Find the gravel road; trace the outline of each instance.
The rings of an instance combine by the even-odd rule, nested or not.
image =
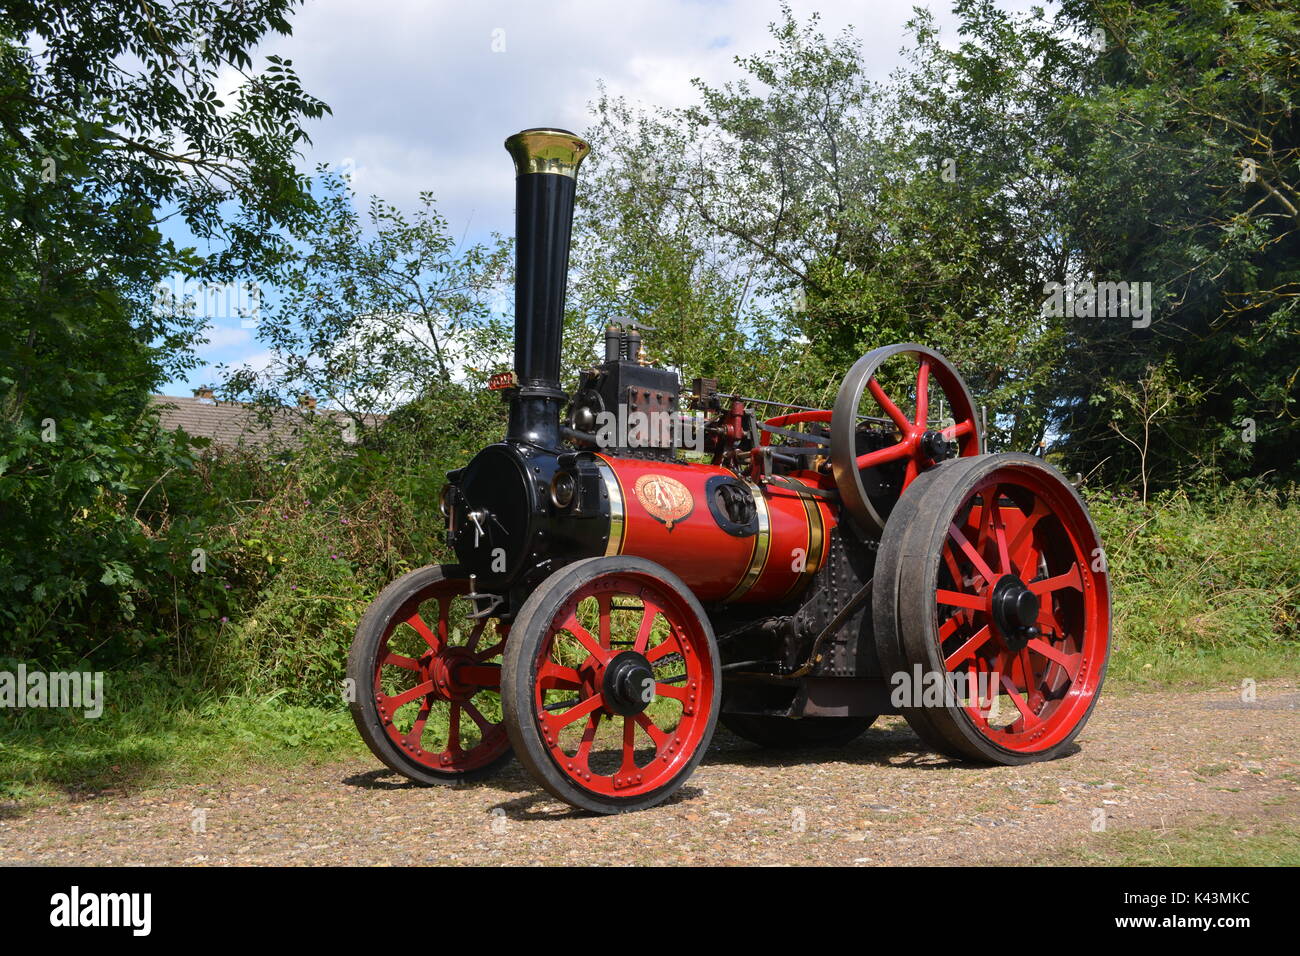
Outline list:
[[[251,767],[234,776],[66,800],[37,808],[0,807],[0,863],[75,864],[588,864],[906,864],[1021,863],[1056,858],[1088,846],[1103,818],[1106,830],[1158,829],[1223,819],[1247,832],[1254,822],[1300,821],[1300,683],[1262,682],[1255,702],[1243,704],[1238,690],[1136,692],[1105,697],[1071,756],[1050,763],[1014,768],[971,767],[918,752],[919,741],[899,718],[885,718],[848,748],[775,755],[719,731],[707,757],[684,789],[665,805],[642,813],[605,819],[580,815],[541,793],[516,765],[488,783],[453,788],[417,788],[366,759],[283,770]]]

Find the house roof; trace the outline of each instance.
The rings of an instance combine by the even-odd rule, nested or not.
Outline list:
[[[343,440],[356,442],[356,436],[346,428],[353,420],[347,413],[337,410],[317,408],[310,411],[286,407],[273,412],[269,423],[262,421],[254,407],[244,403],[195,397],[154,395],[150,399],[159,408],[161,424],[169,429],[182,430],[190,436],[209,438],[216,445],[263,450],[279,450],[299,446],[302,426],[312,419],[328,418],[344,429]],[[385,415],[363,415],[362,420],[366,426],[376,426],[385,419]]]

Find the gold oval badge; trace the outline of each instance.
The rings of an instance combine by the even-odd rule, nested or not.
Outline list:
[[[665,475],[648,474],[638,478],[634,485],[634,493],[637,499],[651,516],[665,524],[666,528],[671,531],[675,524],[690,515],[694,507],[694,499],[689,489],[681,481]]]

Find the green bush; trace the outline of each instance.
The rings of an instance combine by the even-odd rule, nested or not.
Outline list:
[[[216,620],[216,627],[196,630],[187,645],[192,659],[182,662],[185,673],[200,672],[207,685],[254,696],[283,692],[286,702],[329,707],[339,703],[347,653],[359,618],[375,595],[392,579],[413,568],[449,559],[438,502],[447,471],[466,462],[475,448],[502,434],[501,404],[495,396],[432,396],[403,408],[355,449],[341,444],[329,424],[306,434],[304,446],[283,462],[225,453],[207,458],[204,481],[229,502],[227,519],[207,527],[204,539],[211,558],[207,576],[221,582],[227,608]]]
[[[1296,672],[1300,621],[1300,506],[1292,494],[1230,488],[1193,497],[1183,493],[1163,494],[1147,504],[1119,498],[1094,498],[1089,505],[1104,540],[1113,591],[1115,631],[1111,668],[1113,677],[1144,681],[1198,678],[1257,677]]]

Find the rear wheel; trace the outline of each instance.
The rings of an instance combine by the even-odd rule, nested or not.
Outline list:
[[[870,727],[876,717],[814,717],[794,718],[779,716],[723,713],[720,719],[724,727],[737,736],[766,748],[788,750],[843,746],[853,741]]]
[[[697,600],[674,574],[646,559],[619,556],[581,560],[554,573],[523,604],[513,626],[503,668],[502,699],[508,732],[519,760],[552,795],[581,809],[606,814],[643,809],[664,801],[686,781],[704,754],[718,718],[721,679],[713,632]]]
[[[422,784],[446,784],[481,778],[497,771],[510,757],[510,743],[501,721],[500,664],[508,629],[493,617],[473,618],[474,602],[467,598],[471,584],[458,567],[436,565],[417,569],[393,581],[380,593],[362,617],[350,653],[347,672],[353,694],[349,706],[357,728],[370,749],[385,765]]]
[[[873,611],[879,657],[896,684],[901,678],[905,701],[903,713],[915,731],[934,748],[951,756],[1010,765],[1058,757],[1081,731],[1097,702],[1109,654],[1110,608],[1108,579],[1100,540],[1081,499],[1059,472],[1039,459],[1021,454],[1002,454],[949,462],[920,477],[906,492],[880,543]]]

